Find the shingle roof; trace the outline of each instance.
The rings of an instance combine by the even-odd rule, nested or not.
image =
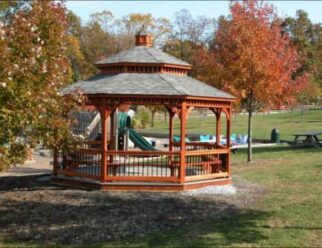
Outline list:
[[[177,65],[184,66],[191,66],[187,62],[183,61],[160,50],[152,47],[142,46],[137,46],[130,49],[117,54],[106,59],[100,61],[96,63],[98,65],[103,64],[126,63],[151,63],[151,64],[155,63],[159,64],[161,63]]]
[[[188,76],[177,75],[175,74],[151,73],[122,73],[113,75],[101,74],[84,81],[77,82],[66,87],[62,90],[62,94],[67,94],[71,93],[77,89],[86,94],[106,94],[149,95],[155,95],[166,96],[170,95],[175,96],[191,96],[208,97],[221,98],[234,99],[233,96],[199,81]]]

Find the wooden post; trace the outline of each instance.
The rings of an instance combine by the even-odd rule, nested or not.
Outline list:
[[[109,150],[116,150],[115,147],[116,147],[115,136],[115,116],[116,110],[113,110],[110,115],[110,137]],[[114,166],[113,165],[112,170],[113,176],[117,175],[116,174],[116,167]],[[109,162],[112,163],[113,163],[114,159],[114,157],[115,156],[111,155],[109,157]]]
[[[171,110],[173,109],[169,109],[169,151],[172,152],[173,152],[173,119],[175,115],[175,113]],[[172,164],[173,156],[170,156],[169,159],[170,168],[171,172],[171,176],[174,176],[174,168]]]
[[[181,184],[183,184],[185,180],[186,168],[186,141],[185,143],[186,135],[186,131],[187,111],[186,102],[183,102],[181,106],[181,110],[180,123],[181,123],[180,130],[180,146],[181,150],[180,155],[180,162],[179,179]]]
[[[227,138],[226,139],[227,149],[229,149],[229,151],[227,155],[226,167],[227,169],[228,174],[230,177],[230,144],[231,128],[231,110],[232,109],[228,108],[226,113],[227,125],[227,130],[226,134]]]
[[[218,109],[215,113],[216,117],[216,146],[218,147],[220,144],[220,140],[221,142],[220,138],[221,126],[221,110]]]
[[[115,129],[114,131],[115,127],[115,111],[113,111],[112,113],[111,111],[110,118],[110,148],[111,150],[115,150]]]
[[[108,115],[111,113],[106,109],[106,105],[105,98],[101,107],[101,111],[102,131],[102,146],[101,165],[101,182],[105,182],[107,178],[108,171],[107,164],[107,122]]]
[[[227,135],[226,142],[227,148],[230,148],[230,143],[231,127],[230,119],[231,119],[230,109],[227,109],[226,114],[227,127],[226,132],[226,137]]]

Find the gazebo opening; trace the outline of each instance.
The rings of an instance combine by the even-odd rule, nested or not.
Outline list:
[[[101,73],[87,80],[78,82],[63,89],[63,93],[67,95],[77,90],[82,91],[87,97],[86,110],[74,114],[80,123],[73,132],[84,135],[84,142],[80,149],[71,152],[59,151],[55,152],[53,179],[56,183],[109,190],[142,190],[175,191],[191,189],[211,185],[231,184],[230,163],[230,131],[231,107],[234,97],[188,76],[188,71],[192,68],[189,64],[152,47],[152,38],[143,28],[136,36],[136,46],[128,50],[115,55],[96,63]],[[157,147],[131,126],[130,107],[138,105],[163,105],[168,114],[168,127],[167,144],[162,147]],[[213,131],[214,135],[212,142],[200,140],[192,141],[187,138],[187,122],[190,113],[194,108],[210,110],[213,114]],[[173,125],[175,116],[180,120],[180,131],[178,135],[174,135]],[[225,116],[226,134],[222,133],[222,116]]]

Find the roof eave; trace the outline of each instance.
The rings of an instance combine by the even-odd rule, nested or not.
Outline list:
[[[236,98],[215,97],[205,96],[201,96],[181,95],[165,95],[145,94],[130,94],[132,95],[127,94],[123,94],[117,93],[119,94],[112,93],[114,94],[104,93],[95,93],[93,94],[86,94],[88,98],[89,97],[103,97],[107,96],[112,97],[123,97],[127,96],[130,98],[174,98],[182,100],[186,99],[187,100],[197,100],[195,99],[202,100],[209,100],[216,101],[214,100],[224,101],[235,102]]]
[[[142,66],[163,66],[174,67],[182,69],[186,69],[188,70],[192,69],[192,65],[188,64],[186,65],[180,64],[162,63],[156,63],[138,62],[124,62],[108,63],[101,61],[99,61],[94,64],[97,68],[101,68],[101,67],[114,65],[119,66],[137,65]]]

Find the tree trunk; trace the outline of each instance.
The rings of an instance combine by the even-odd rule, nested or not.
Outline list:
[[[248,142],[247,140],[248,144],[248,149],[247,158],[247,162],[251,162],[252,158],[252,112],[251,109],[248,113]]]
[[[304,104],[302,104],[301,115],[301,122],[303,122],[304,118]]]
[[[157,112],[153,111],[152,112],[151,125],[151,127],[154,127],[154,121],[155,113]]]

